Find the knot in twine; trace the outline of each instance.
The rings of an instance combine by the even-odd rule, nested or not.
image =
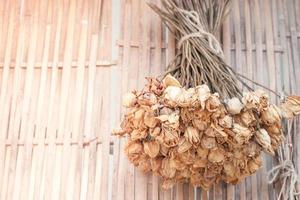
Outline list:
[[[295,170],[294,165],[291,160],[285,160],[285,161],[272,168],[268,173],[267,177],[269,185],[274,183],[279,179],[281,179],[282,183],[282,187],[278,196],[279,200],[282,196],[283,198],[284,199],[294,199],[295,196],[300,195],[300,193],[296,191],[296,185],[299,180],[299,177]]]
[[[194,33],[187,34],[180,38],[180,39],[178,42],[178,48],[180,48],[184,42],[193,37],[203,38],[207,40],[208,41],[208,45],[211,51],[215,54],[223,58],[224,58],[224,56],[222,48],[219,41],[217,39],[214,35],[207,31],[206,32],[200,22],[198,13],[194,11],[189,11],[178,8],[177,9],[186,14],[186,16],[190,19],[190,23],[195,25],[193,26],[198,28],[197,32],[192,32]]]
[[[188,34],[180,38],[180,40],[178,42],[178,47],[180,48],[185,41],[193,37],[196,37],[203,38],[207,39],[210,50],[215,54],[223,58],[224,58],[224,56],[222,48],[219,42],[214,35],[210,33],[203,30],[198,30],[198,32],[193,32],[195,33]]]

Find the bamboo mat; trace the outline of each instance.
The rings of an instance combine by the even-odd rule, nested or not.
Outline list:
[[[144,77],[158,75],[162,73],[166,65],[175,56],[175,39],[144,1],[139,0],[1,0],[0,4],[0,176],[0,199],[109,199],[148,200],[237,199],[254,199],[271,200],[277,197],[273,186],[267,184],[266,172],[277,162],[269,156],[264,156],[264,167],[255,175],[248,178],[237,186],[222,184],[217,185],[209,191],[202,191],[187,184],[179,185],[170,190],[162,191],[159,186],[161,180],[150,175],[144,175],[129,164],[123,153],[124,141],[112,136],[110,131],[119,125],[123,109],[120,105],[122,94],[134,88],[142,88],[145,81]],[[221,39],[227,62],[240,73],[279,92],[300,94],[300,0],[233,0],[231,12],[222,29]],[[299,119],[293,124],[294,142],[293,151],[295,164],[300,170],[300,124]],[[160,0],[151,0],[159,4]],[[271,96],[274,102],[276,97]]]

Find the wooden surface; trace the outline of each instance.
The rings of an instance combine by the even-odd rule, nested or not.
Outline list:
[[[255,175],[248,178],[237,186],[233,186],[222,183],[207,191],[184,184],[176,185],[172,190],[162,191],[158,177],[142,174],[129,163],[123,153],[125,140],[121,140],[111,135],[112,129],[118,127],[124,110],[121,106],[121,97],[126,91],[143,87],[145,81],[144,77],[159,75],[164,71],[166,65],[175,56],[175,40],[158,18],[149,8],[144,1],[134,0],[0,0],[0,174],[0,199],[97,199],[160,200],[175,199],[179,200],[206,199],[276,199],[276,192],[273,186],[267,184],[267,172],[277,163],[269,156],[264,156],[264,167]],[[300,0],[233,0],[231,12],[222,29],[222,43],[227,62],[240,73],[281,93],[300,94]],[[300,125],[299,121],[293,125],[294,157],[295,164],[300,170]],[[274,102],[278,101],[275,96],[271,96]],[[151,0],[159,4],[160,0]]]

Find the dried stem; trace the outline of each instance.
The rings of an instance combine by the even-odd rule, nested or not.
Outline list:
[[[218,32],[223,19],[228,11],[229,0],[206,0],[202,1],[194,0],[178,1],[166,0],[162,0],[163,10],[152,4],[149,6],[160,15],[163,21],[168,27],[172,26],[175,31],[175,36],[178,41],[178,47],[179,49],[175,58],[169,65],[166,74],[169,73],[179,80],[184,87],[194,87],[201,84],[207,84],[213,92],[218,92],[222,98],[241,97],[242,92],[238,84],[239,79],[230,67],[225,63],[221,47],[214,35]],[[246,85],[243,81],[242,84]]]

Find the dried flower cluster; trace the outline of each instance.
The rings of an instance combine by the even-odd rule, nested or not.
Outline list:
[[[153,78],[148,78],[148,83],[142,91],[134,91],[125,95],[123,105],[129,108],[121,125],[121,130],[115,132],[121,136],[129,135],[125,150],[129,160],[142,171],[152,173],[163,178],[163,188],[169,188],[178,182],[190,181],[193,185],[208,189],[214,184],[222,180],[226,182],[235,184],[245,177],[257,171],[262,164],[260,152],[264,151],[273,154],[283,139],[281,127],[281,116],[290,117],[300,112],[300,97],[292,97],[279,107],[270,104],[266,93],[260,90],[244,93],[242,99],[234,98],[222,101],[217,93],[212,94],[207,85],[201,85],[194,88],[184,89],[176,79],[169,75],[161,82]]]

